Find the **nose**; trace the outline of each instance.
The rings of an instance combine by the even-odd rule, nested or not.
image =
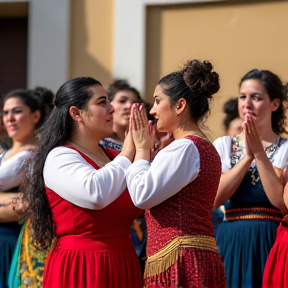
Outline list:
[[[155,103],[150,110],[149,113],[149,114],[154,115],[156,114],[156,110]]]
[[[108,109],[108,113],[110,114],[114,113],[114,109],[113,105],[109,102]]]
[[[14,113],[12,111],[8,111],[6,115],[5,113],[3,116],[3,122],[11,122],[15,119],[14,117]]]
[[[125,105],[125,109],[126,109],[130,110],[133,104],[133,102],[131,101],[126,101]]]

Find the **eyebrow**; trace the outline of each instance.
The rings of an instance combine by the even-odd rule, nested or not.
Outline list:
[[[17,106],[10,109],[10,110],[13,110],[18,109],[22,109],[22,106]],[[4,112],[5,111],[9,111],[9,110],[9,109],[7,109],[3,110],[5,109],[1,110]]]
[[[100,100],[105,99],[106,101],[107,97],[103,95],[104,96],[100,96],[97,100],[97,101]]]

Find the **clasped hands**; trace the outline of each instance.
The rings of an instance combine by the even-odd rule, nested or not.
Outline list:
[[[135,155],[135,159],[141,159],[150,160],[151,154],[151,149],[154,147],[156,139],[155,134],[156,134],[154,124],[153,126],[153,121],[148,121],[147,114],[144,104],[140,103],[134,103],[131,108],[130,115],[128,131],[124,142],[121,154],[127,155],[130,150],[128,158],[133,161]]]
[[[257,126],[257,122],[256,118],[252,115],[250,114],[246,114],[245,116],[245,120],[242,125],[243,130],[242,131],[244,138],[245,145],[245,149],[244,156],[248,157],[252,161],[257,158],[264,157],[262,156],[267,157],[262,144],[258,130]]]

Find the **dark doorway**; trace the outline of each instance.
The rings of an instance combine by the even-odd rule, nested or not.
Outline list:
[[[19,88],[26,88],[27,78],[27,41],[28,21],[27,17],[25,18],[0,18],[0,94],[1,96],[11,90]]]

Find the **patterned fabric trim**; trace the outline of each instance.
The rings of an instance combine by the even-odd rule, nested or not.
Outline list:
[[[201,235],[195,235],[191,236],[179,236],[175,238],[171,241],[164,247],[154,254],[148,257],[146,262],[145,273],[144,278],[154,276],[164,272],[165,271],[174,264],[176,263],[182,250],[186,248],[196,248],[210,251],[218,253],[218,249],[215,238],[207,236]]]
[[[271,208],[257,207],[253,207],[251,208],[245,208],[231,209],[227,209],[225,212],[225,219],[226,221],[230,221],[242,219],[265,219],[269,220],[280,221],[283,219],[283,215],[279,210]]]

